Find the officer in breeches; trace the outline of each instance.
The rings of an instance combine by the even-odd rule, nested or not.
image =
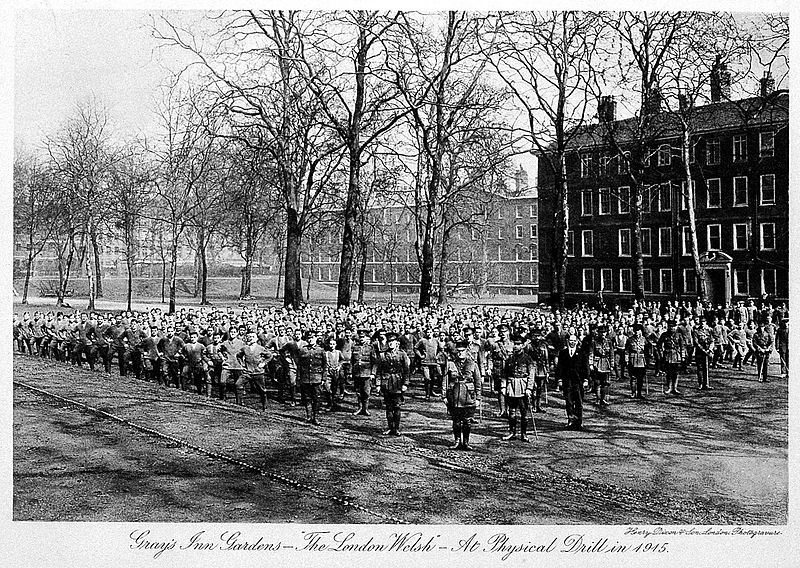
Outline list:
[[[595,391],[595,400],[602,406],[606,406],[610,403],[607,401],[610,384],[610,378],[615,366],[614,351],[612,343],[606,336],[608,329],[606,325],[601,325],[596,328],[596,335],[589,344],[588,353],[588,360],[590,372]]]
[[[390,331],[387,335],[388,350],[378,353],[377,370],[377,379],[383,396],[388,427],[384,435],[400,436],[401,407],[404,401],[404,393],[407,388],[408,377],[410,370],[410,361],[406,353],[399,348],[399,341],[396,333]]]
[[[469,451],[473,449],[469,444],[469,438],[471,429],[470,420],[480,402],[481,388],[481,375],[478,364],[472,357],[469,350],[470,344],[468,340],[456,342],[454,360],[449,360],[447,365],[445,399],[452,422],[452,429],[454,437],[454,443],[449,449],[461,449]]]
[[[516,438],[516,428],[518,420],[516,415],[518,410],[521,429],[521,441],[527,441],[527,418],[529,405],[528,401],[535,383],[535,365],[529,354],[524,351],[523,346],[525,339],[520,336],[515,336],[513,340],[513,351],[506,366],[506,372],[503,390],[508,411],[509,433],[503,440],[511,440]]]

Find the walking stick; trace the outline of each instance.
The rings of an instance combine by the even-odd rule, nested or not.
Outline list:
[[[545,399],[545,404],[549,406],[548,399],[548,383],[549,377],[547,374],[544,378]]]
[[[646,368],[645,369],[646,388],[647,395],[649,398],[649,376],[648,376]]]
[[[530,396],[525,396],[528,400],[529,413],[531,417],[535,438],[538,442],[538,434],[534,413],[535,412],[531,411]]]

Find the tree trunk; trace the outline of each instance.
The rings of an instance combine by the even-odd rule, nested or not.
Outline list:
[[[89,298],[87,310],[91,311],[95,310],[96,288],[96,277],[94,273],[94,265],[92,240],[94,239],[93,232],[93,228],[90,226],[88,230],[89,234],[84,237],[85,263],[85,268],[89,286]]]
[[[290,307],[299,308],[302,301],[302,289],[300,286],[300,277],[299,273],[300,265],[300,256],[301,234],[297,211],[293,208],[287,208],[287,221],[286,244],[284,271],[284,307]]]
[[[641,234],[642,222],[643,188],[642,184],[638,180],[642,178],[640,176],[631,187],[634,195],[634,201],[632,209],[633,255],[633,270],[634,278],[633,286],[635,299],[641,302],[644,298],[643,281],[643,260]]]
[[[439,279],[437,305],[442,306],[446,306],[448,302],[447,277],[446,273],[447,267],[447,246],[449,238],[449,231],[445,231],[442,239],[440,259],[439,270]]]
[[[361,199],[360,194],[359,183],[361,160],[357,148],[359,140],[356,140],[349,153],[349,170],[348,191],[344,214],[344,221],[337,296],[337,304],[341,307],[350,305],[355,243],[355,226]]]
[[[433,281],[434,257],[434,253],[432,240],[433,220],[432,210],[433,203],[426,204],[427,212],[426,225],[424,231],[423,243],[421,254],[422,258],[420,280],[419,308],[430,307]]]
[[[177,272],[178,250],[178,240],[177,235],[174,235],[171,243],[171,260],[169,286],[169,303],[168,314],[174,314],[176,310],[176,290]]]
[[[33,261],[34,259],[33,254],[32,243],[33,239],[31,234],[31,238],[29,244],[28,255],[24,285],[23,290],[22,304],[28,304],[28,293],[32,270]]]
[[[563,311],[565,307],[566,293],[566,278],[568,261],[569,243],[569,197],[565,155],[562,153],[559,159],[560,171],[561,204],[559,214],[559,223],[560,227],[559,238],[560,242],[559,253],[559,262],[557,267],[556,298],[559,309]]]
[[[695,200],[693,184],[691,182],[691,169],[689,161],[691,139],[688,129],[684,129],[682,139],[682,156],[684,168],[684,175],[685,193],[681,197],[686,199],[688,216],[688,226],[690,234],[691,244],[691,253],[695,271],[696,279],[696,288],[700,302],[705,302],[707,297],[706,282],[706,276],[705,271],[700,262],[697,231],[696,218],[694,206]],[[683,245],[683,236],[680,235],[681,248]],[[677,205],[679,211],[683,203]],[[677,255],[677,251],[673,250],[673,255]]]
[[[132,259],[132,255],[130,247],[126,256],[127,280],[127,291],[126,295],[127,311],[132,311],[132,272],[133,266]]]
[[[95,230],[93,229],[91,233],[91,243],[94,259],[95,283],[96,297],[103,297],[102,278],[102,270],[100,257],[98,251],[98,238]]]
[[[284,258],[283,251],[279,249],[278,254],[278,276],[276,290],[276,299],[280,298],[280,294],[282,277],[284,270]]]
[[[208,243],[203,241],[200,247],[200,289],[201,305],[209,305],[207,293],[208,281],[207,247]]]
[[[365,279],[367,264],[367,243],[362,241],[361,250],[361,259],[359,273],[359,277],[358,300],[359,304],[363,304],[364,300],[365,292]]]
[[[251,296],[252,272],[252,267],[254,251],[254,241],[252,225],[248,225],[247,230],[244,255],[245,266],[242,268],[240,294],[239,298],[240,300],[245,299]]]
[[[66,293],[72,264],[74,257],[75,248],[74,243],[74,235],[71,235],[68,245],[69,247],[69,251],[66,263],[62,265],[61,258],[62,255],[59,255],[58,267],[59,269],[59,286],[57,294],[57,301],[56,306],[61,307],[65,304],[64,300]]]

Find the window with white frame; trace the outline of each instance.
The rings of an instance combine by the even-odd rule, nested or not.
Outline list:
[[[499,228],[498,229],[498,240],[504,240],[503,233],[503,228],[501,227]]]
[[[618,171],[619,174],[629,174],[629,165],[631,153],[628,150],[621,155],[617,155]]]
[[[586,178],[591,175],[592,163],[592,154],[580,154],[580,172],[581,178]]]
[[[604,176],[608,175],[609,169],[610,157],[605,154],[601,154],[599,161],[599,175]]]
[[[632,292],[632,270],[629,268],[620,269],[620,292],[627,293]]]
[[[672,252],[671,231],[671,227],[659,227],[659,256],[671,256]]]
[[[609,188],[601,188],[599,191],[599,200],[598,215],[607,215],[611,213],[611,197]]]
[[[529,253],[530,257],[529,260],[534,261],[538,259],[538,248],[533,243],[529,248]]]
[[[691,241],[691,232],[689,226],[684,226],[681,228],[682,236],[682,255],[687,256],[691,255],[692,246]]]
[[[522,239],[523,237],[523,226],[519,225],[515,226],[515,235],[516,239]]]
[[[775,153],[775,145],[774,141],[775,133],[771,131],[770,131],[760,133],[759,154],[760,157],[773,157]]]
[[[515,266],[515,275],[516,283],[521,283],[520,275],[520,271],[519,266]]]
[[[593,256],[593,230],[582,230],[582,256]]]
[[[733,178],[733,206],[748,206],[748,178],[745,176],[737,176]]]
[[[709,224],[707,227],[707,251],[717,251],[721,250],[722,243],[721,240],[721,225],[717,224]]]
[[[760,223],[760,250],[770,251],[775,250],[775,223]]]
[[[660,271],[660,293],[672,293],[673,289],[672,280],[672,269],[666,268],[662,268]]]
[[[742,162],[747,160],[747,140],[746,135],[733,135],[733,148],[732,157],[734,162]]]
[[[575,235],[573,229],[568,231],[567,254],[568,257],[575,257]]]
[[[622,186],[618,188],[618,214],[626,214],[630,212],[630,186]]]
[[[477,230],[473,227],[471,227],[470,230],[471,240],[473,240],[473,241],[478,239],[478,234]]]
[[[497,250],[497,259],[498,261],[502,261],[502,246],[499,244],[498,243]]]
[[[749,296],[749,270],[746,268],[736,268],[734,271],[734,286],[735,294],[741,296]]]
[[[584,189],[581,193],[581,215],[586,216],[592,215],[593,204],[592,189]]]
[[[641,248],[643,256],[652,256],[652,232],[650,228],[641,228]]]
[[[590,268],[584,268],[582,272],[583,280],[583,292],[593,292],[595,288],[594,281],[594,269]]]
[[[538,282],[538,266],[536,265],[532,265],[529,267],[530,275],[530,283],[533,284],[537,284]]]
[[[721,207],[721,180],[718,178],[711,178],[707,180],[706,188],[707,186],[707,208],[717,208]]]
[[[669,144],[663,144],[659,146],[658,153],[658,166],[667,166],[671,164],[671,148]]]
[[[376,273],[376,269],[374,266],[371,270],[372,282],[377,282]]]
[[[600,284],[601,290],[606,291],[613,291],[613,273],[612,269],[608,268],[602,268],[600,272]]]
[[[659,186],[659,203],[660,211],[671,211],[671,186],[670,182],[666,182]]]
[[[683,281],[684,293],[691,294],[695,294],[697,291],[697,282],[695,270],[691,268],[684,268],[683,271]]]
[[[618,230],[618,255],[621,257],[626,257],[631,256],[631,230],[627,228]]]
[[[517,219],[522,218],[520,207],[519,205],[515,205],[515,218]]]
[[[515,250],[515,261],[519,262],[521,260],[520,255],[520,247],[516,247]]]
[[[537,217],[538,213],[538,205],[535,203],[529,205],[529,218],[533,218]]]
[[[777,295],[776,283],[776,269],[762,269],[762,275],[761,282],[762,294],[767,294],[773,296],[773,297]]]
[[[652,278],[652,270],[648,268],[644,268],[642,274],[642,286],[643,292],[649,293],[653,293]]]
[[[766,174],[760,176],[760,201],[761,205],[771,205],[775,204],[775,178],[774,174]]]
[[[530,238],[537,238],[538,234],[538,228],[536,224],[531,224],[530,227]]]
[[[721,147],[719,139],[710,139],[706,141],[706,163],[709,165],[716,165],[720,163],[721,153]]]
[[[748,225],[745,223],[737,223],[733,225],[733,250],[748,250]]]
[[[503,219],[503,217],[502,206],[498,208],[498,219]]]

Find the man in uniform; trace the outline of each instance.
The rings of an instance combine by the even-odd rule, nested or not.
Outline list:
[[[423,333],[423,338],[418,341],[415,347],[415,352],[421,363],[423,375],[426,400],[430,400],[439,377],[440,377],[439,354],[443,347],[438,339],[433,336],[430,328],[426,328]]]
[[[603,324],[596,327],[594,336],[589,343],[588,348],[587,355],[591,376],[591,383],[594,389],[595,399],[602,406],[608,406],[608,396],[610,384],[610,378],[615,365],[612,342],[605,336],[609,328]]]
[[[266,410],[266,404],[267,398],[266,394],[265,371],[267,363],[267,349],[258,343],[257,331],[253,330],[246,333],[246,341],[239,353],[239,357],[243,368],[242,379],[237,385],[237,390],[243,398],[244,391],[244,383],[249,382],[252,391],[255,391],[259,397],[262,412]]]
[[[406,353],[400,349],[398,337],[395,332],[388,332],[386,337],[387,343],[387,349],[378,353],[376,365],[376,376],[384,401],[388,430],[383,434],[394,436],[400,436],[401,409],[404,401],[404,393],[407,389],[407,384],[410,367],[410,360]]]
[[[476,361],[472,358],[469,340],[456,341],[454,358],[448,361],[446,377],[445,401],[452,423],[454,442],[450,449],[472,450],[469,441],[471,426],[470,420],[480,402],[482,378]]]
[[[657,347],[661,357],[661,370],[665,373],[664,394],[681,395],[680,391],[677,390],[678,380],[678,375],[684,356],[684,351],[683,338],[677,331],[677,322],[674,320],[668,320],[667,325],[667,330],[662,334],[657,343]]]
[[[160,340],[158,347],[162,361],[162,372],[163,382],[165,386],[170,386],[173,382],[176,388],[180,388],[186,391],[186,386],[182,371],[183,350],[185,345],[184,341],[176,335],[174,326],[171,322],[166,329],[166,336]]]
[[[301,392],[301,403],[305,408],[306,420],[315,425],[319,424],[317,418],[319,410],[319,403],[321,387],[327,371],[327,359],[325,351],[319,340],[319,332],[313,329],[306,332],[304,344],[300,348],[298,354],[298,381]]]
[[[586,361],[584,356],[578,348],[578,337],[573,333],[568,336],[566,347],[559,352],[556,367],[556,377],[562,387],[568,421],[566,429],[582,430],[582,410],[583,384],[586,373]]]
[[[519,413],[519,420],[521,428],[521,441],[527,441],[527,426],[528,404],[535,381],[535,365],[529,354],[524,351],[525,338],[517,334],[513,341],[512,353],[505,367],[505,379],[503,389],[503,393],[506,399],[506,406],[508,411],[509,433],[502,439],[508,441],[516,438],[517,410]]]
[[[351,365],[354,386],[358,399],[358,409],[352,414],[355,416],[369,416],[368,408],[371,386],[373,375],[372,347],[368,339],[369,328],[365,325],[358,326],[356,342],[352,348]]]
[[[757,331],[754,333],[752,341],[755,354],[757,376],[760,382],[768,382],[768,369],[769,359],[773,344],[773,339],[767,327],[765,322],[760,320],[758,323]]]
[[[509,415],[506,406],[506,401],[503,391],[503,384],[505,379],[506,367],[513,351],[513,343],[510,339],[510,333],[508,328],[504,323],[496,327],[496,331],[489,343],[489,349],[491,364],[491,370],[492,390],[497,394],[499,406],[499,416],[506,419]]]
[[[781,373],[781,378],[788,378],[788,368],[789,332],[788,327],[789,319],[784,317],[780,321],[775,337],[775,347],[780,357]]]
[[[199,341],[199,333],[194,329],[190,331],[188,341],[184,346],[184,355],[185,365],[183,372],[186,378],[187,383],[194,386],[199,394],[205,393],[207,398],[210,397],[210,384],[207,373],[207,349],[205,345]]]
[[[634,333],[627,339],[625,349],[625,356],[628,367],[628,371],[630,379],[631,398],[643,399],[642,389],[646,374],[646,354],[647,342],[644,336],[642,324],[637,323],[633,325]]]
[[[715,350],[714,338],[705,318],[701,318],[699,326],[695,328],[693,334],[694,356],[698,381],[698,385],[701,390],[709,390],[712,388],[709,383],[709,372],[710,362],[713,358]]]
[[[541,402],[542,394],[545,388],[549,370],[549,356],[547,343],[543,336],[541,329],[537,327],[533,329],[529,347],[530,354],[535,366],[535,379],[534,410],[537,414],[546,412],[541,406]]]
[[[219,353],[223,358],[221,370],[219,397],[222,400],[226,400],[226,394],[229,389],[234,390],[236,399],[236,404],[242,405],[243,401],[241,397],[241,393],[236,387],[237,383],[241,384],[243,369],[239,354],[244,346],[244,342],[238,337],[238,330],[235,325],[231,325],[228,334],[228,339],[222,342],[219,347]]]

